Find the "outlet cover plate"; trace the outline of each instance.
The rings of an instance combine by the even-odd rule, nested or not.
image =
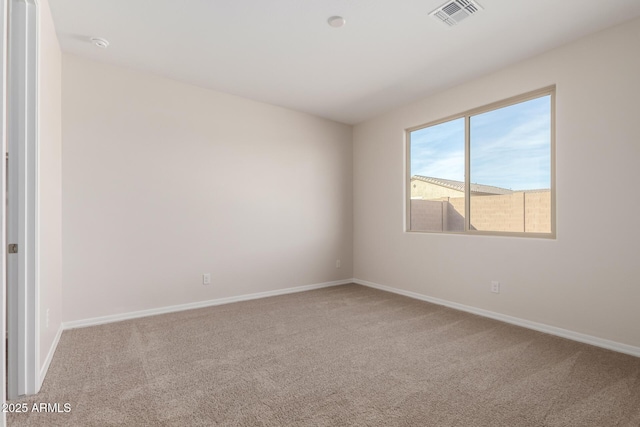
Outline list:
[[[491,284],[491,292],[496,293],[500,293],[500,283],[497,281],[492,281]]]

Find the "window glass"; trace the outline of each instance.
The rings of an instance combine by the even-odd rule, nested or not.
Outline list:
[[[460,232],[464,231],[465,200],[464,191],[465,151],[465,118],[453,120],[410,132],[411,174],[410,231],[440,231]]]
[[[551,112],[550,95],[476,115],[470,116],[470,230],[551,233],[550,213],[551,147],[550,116]]]
[[[555,236],[554,221],[555,204],[553,188],[553,107],[555,88],[549,88],[477,109],[451,120],[408,130],[409,178],[407,229],[411,231],[473,233],[515,233],[519,235],[534,234],[538,236],[551,237]]]

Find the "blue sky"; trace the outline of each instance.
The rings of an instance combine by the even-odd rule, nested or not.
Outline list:
[[[471,117],[470,125],[471,145],[471,182],[517,190],[550,188],[550,96],[546,96]],[[411,135],[411,174],[464,181],[464,117],[410,133]]]

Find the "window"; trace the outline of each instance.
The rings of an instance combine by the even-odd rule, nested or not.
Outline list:
[[[555,88],[551,87],[486,106],[440,121],[407,130],[408,158],[407,231],[491,234],[544,237],[555,237],[554,144],[554,110]]]

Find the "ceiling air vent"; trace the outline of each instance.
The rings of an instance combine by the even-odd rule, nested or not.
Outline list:
[[[461,21],[483,9],[478,3],[473,0],[452,0],[454,1],[449,1],[430,13],[429,15],[442,22],[443,22],[449,26],[455,26]]]

